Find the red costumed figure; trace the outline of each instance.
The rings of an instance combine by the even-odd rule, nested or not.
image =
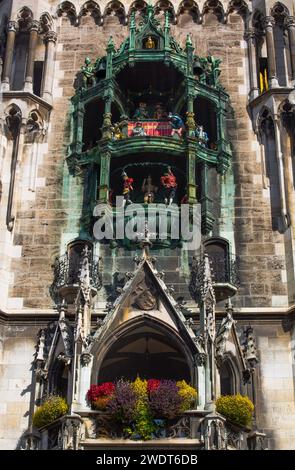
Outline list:
[[[133,178],[129,178],[125,171],[122,173],[123,181],[123,189],[124,205],[132,203],[131,199],[130,198],[131,193],[133,190],[133,184],[134,180]]]
[[[164,189],[164,200],[166,205],[171,205],[173,202],[174,198],[176,194],[177,184],[176,178],[172,172],[170,167],[169,166],[166,172],[165,172],[163,176],[161,176],[161,184],[163,185]]]

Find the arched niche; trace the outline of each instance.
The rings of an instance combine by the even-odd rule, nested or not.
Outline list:
[[[215,150],[218,138],[217,129],[217,120],[216,105],[210,100],[202,96],[198,96],[194,102],[194,109],[195,117],[197,125],[202,126],[205,132],[207,132],[209,140],[208,141],[208,147]]]
[[[214,237],[207,239],[204,243],[204,250],[208,255],[211,262],[214,275],[215,282],[226,282],[229,280],[230,270],[230,249],[229,244],[227,240],[220,237]]]
[[[95,146],[97,142],[101,139],[102,135],[102,129],[103,119],[105,111],[105,102],[100,98],[91,101],[85,105],[85,111],[83,125],[83,151],[89,150]],[[120,117],[120,113],[118,108],[114,102],[111,107],[112,119],[113,122],[118,122]]]
[[[270,189],[270,199],[272,222],[272,226],[273,230],[279,230],[280,224],[281,210],[280,181],[277,154],[274,121],[270,111],[267,108],[263,108],[260,114],[259,121],[259,133],[260,141],[262,146],[263,156],[265,163],[266,176],[267,176]]]
[[[49,386],[50,384],[49,393],[52,394],[57,395],[62,397],[67,398],[68,387],[69,371],[67,364],[62,360],[64,355],[60,354],[60,356],[56,358],[53,364],[49,376],[50,374]]]
[[[163,323],[146,315],[145,319],[139,318],[128,321],[111,334],[109,340],[104,343],[101,350],[94,357],[94,362],[92,374],[92,383],[99,383],[107,381],[113,381],[123,378],[133,380],[138,376],[144,379],[154,378],[159,379],[185,380],[194,384],[196,380],[194,376],[193,361],[189,350],[177,333],[173,331],[171,327],[165,327]]]
[[[233,359],[230,355],[226,355],[219,369],[220,381],[220,395],[233,395],[240,392],[240,384],[239,377],[236,366]]]
[[[177,183],[177,188],[174,202],[179,204],[186,193],[186,162],[185,157],[174,156],[169,153],[162,152],[159,162],[159,153],[153,152],[146,152],[139,155],[139,153],[123,155],[119,158],[113,158],[111,162],[110,179],[110,188],[112,192],[112,203],[114,203],[116,196],[122,195],[123,189],[123,184],[122,173],[126,172],[129,177],[133,178],[133,193],[131,197],[132,202],[140,203],[144,203],[144,192],[143,187],[146,179],[150,176],[152,184],[155,188],[154,203],[164,203],[163,187],[161,184],[161,177],[167,171],[167,167],[170,166],[173,173],[176,177]]]

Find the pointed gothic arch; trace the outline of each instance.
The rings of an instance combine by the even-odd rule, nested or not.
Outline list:
[[[145,14],[146,14],[147,4],[148,3],[144,0],[135,0],[130,6],[130,7],[128,11],[128,19],[133,11],[134,11],[136,16],[141,16]]]
[[[224,354],[223,360],[219,367],[220,383],[220,395],[234,395],[241,392],[240,388],[241,386],[241,379],[242,373],[237,366],[236,361],[233,355],[229,352]]]
[[[53,31],[53,19],[51,15],[47,12],[45,12],[40,15],[40,21],[39,19],[40,27],[40,32],[41,34],[45,34],[49,32],[49,31]]]
[[[81,18],[87,16],[91,16],[94,20],[97,25],[100,25],[102,21],[102,17],[100,8],[97,2],[92,0],[88,0],[90,1],[85,2],[82,6],[79,13],[79,18],[81,22]]]
[[[69,1],[64,1],[57,6],[57,13],[58,17],[64,17],[69,19],[72,25],[76,25],[77,23],[77,13],[75,5]]]
[[[250,13],[249,10],[247,3],[243,0],[231,0],[229,3],[226,14],[227,19],[230,14],[235,13],[241,16],[244,21],[247,22]]]
[[[25,6],[19,10],[17,14],[17,20],[19,27],[20,30],[28,30],[34,18],[32,10],[26,6]]]
[[[176,18],[176,16],[173,4],[168,0],[158,0],[155,5],[154,8],[155,16],[158,17],[163,17],[166,12],[169,12],[170,16],[170,20],[173,24],[175,22]]]
[[[127,17],[124,5],[118,0],[111,0],[106,6],[103,15],[103,17],[104,23],[108,16],[109,17],[113,17],[117,18],[118,22],[121,24],[126,24],[127,18]]]
[[[202,13],[203,22],[208,22],[205,20],[209,20],[211,22],[210,20],[215,16],[218,22],[224,22],[225,20],[225,14],[224,9],[222,3],[218,0],[206,0],[206,1],[203,8]]]
[[[284,23],[285,20],[290,14],[288,9],[284,4],[280,2],[276,2],[270,11],[270,15],[275,19],[276,23]]]
[[[180,4],[177,12],[177,16],[178,20],[184,15],[189,15],[194,23],[198,23],[200,20],[200,12],[199,8],[197,4],[194,0],[183,0]]]
[[[126,321],[118,327],[110,331],[103,341],[94,344],[91,353],[94,357],[91,383],[116,380],[122,377],[134,379],[140,374],[144,378],[152,378],[183,379],[196,385],[197,378],[195,374],[193,353],[189,346],[175,329],[155,316],[145,313],[144,315]]]

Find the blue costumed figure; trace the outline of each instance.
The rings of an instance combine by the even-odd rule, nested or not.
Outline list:
[[[184,128],[184,123],[182,119],[178,114],[174,114],[170,112],[168,115],[168,118],[171,123],[172,128],[171,135],[172,136],[176,135],[175,134],[180,138],[182,137],[182,135]]]

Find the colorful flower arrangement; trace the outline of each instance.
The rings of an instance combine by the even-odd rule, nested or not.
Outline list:
[[[197,396],[197,391],[183,380],[178,382],[171,380],[161,380],[155,379],[143,380],[138,377],[134,382],[122,379],[118,380],[116,383],[110,382],[106,382],[99,385],[92,385],[87,393],[87,399],[92,408],[97,410],[106,411],[116,423],[122,425],[124,434],[132,439],[140,439],[147,440],[156,436],[158,431],[164,424],[166,420],[172,420],[188,409],[192,408],[195,404]]]

